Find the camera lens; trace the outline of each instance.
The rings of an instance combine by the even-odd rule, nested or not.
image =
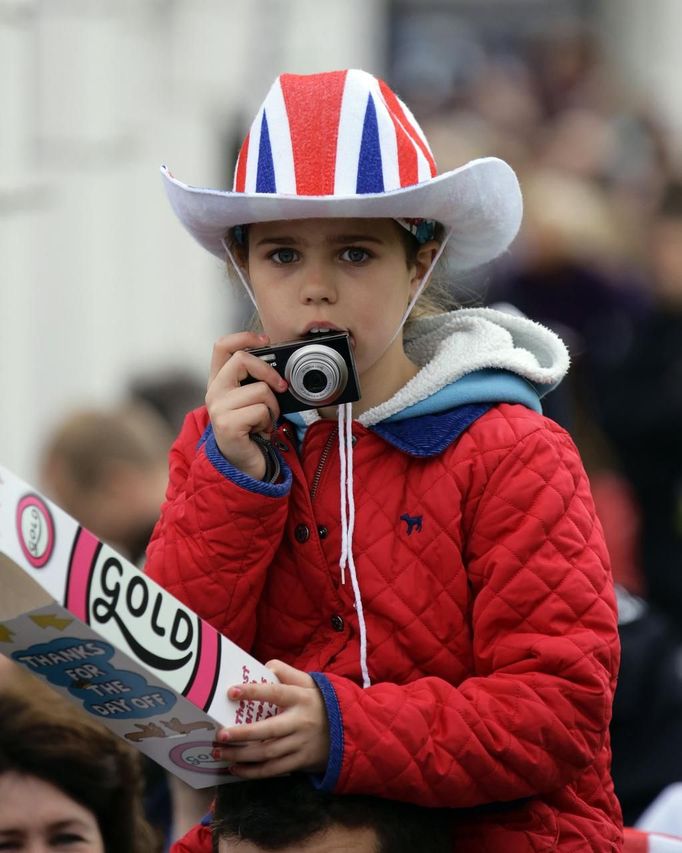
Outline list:
[[[285,378],[289,384],[289,392],[301,402],[311,406],[319,406],[331,404],[345,389],[348,377],[347,366],[342,356],[331,347],[321,344],[310,344],[297,349],[290,357],[285,366]]]
[[[317,394],[323,392],[327,386],[327,378],[322,370],[310,369],[303,377],[303,384],[307,391],[313,394]]]

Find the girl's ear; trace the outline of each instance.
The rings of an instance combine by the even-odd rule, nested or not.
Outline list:
[[[435,240],[431,240],[420,246],[416,253],[412,278],[410,284],[410,292],[411,298],[417,290],[423,279],[429,269],[440,246],[439,242]]]

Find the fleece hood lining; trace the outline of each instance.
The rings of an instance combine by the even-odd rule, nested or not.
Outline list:
[[[361,414],[356,420],[368,428],[432,396],[468,374],[487,369],[506,370],[531,383],[541,397],[557,386],[568,370],[569,356],[566,346],[554,332],[531,319],[488,308],[463,309],[414,321],[405,336],[405,353],[421,369],[393,397]],[[316,410],[299,413],[307,425],[319,419]]]

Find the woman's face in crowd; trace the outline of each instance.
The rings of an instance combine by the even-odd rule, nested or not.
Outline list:
[[[8,772],[0,776],[0,853],[105,853],[104,844],[95,815],[51,784],[36,777],[12,772]]]

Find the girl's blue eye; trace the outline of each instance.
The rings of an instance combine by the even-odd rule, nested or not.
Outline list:
[[[359,247],[349,247],[342,252],[341,259],[352,263],[361,263],[365,261],[370,257],[370,253],[366,249]]]
[[[275,263],[284,265],[292,263],[296,260],[298,256],[296,251],[291,248],[281,248],[271,253],[270,257]]]

